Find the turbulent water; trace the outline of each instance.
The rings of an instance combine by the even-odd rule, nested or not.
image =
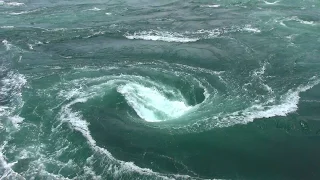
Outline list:
[[[320,58],[320,0],[315,0],[164,0],[160,1],[144,0],[81,0],[0,0],[0,179],[259,179],[264,180],[320,179]]]

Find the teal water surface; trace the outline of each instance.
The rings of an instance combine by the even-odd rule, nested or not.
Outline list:
[[[161,1],[141,0],[99,0],[95,1],[55,0],[0,0],[0,175],[1,179],[240,179],[265,180],[320,179],[320,84],[320,0],[282,0],[274,1],[252,0],[165,0]]]

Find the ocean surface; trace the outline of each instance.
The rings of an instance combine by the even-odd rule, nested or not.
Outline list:
[[[276,180],[320,180],[320,0],[312,0],[130,0],[0,0],[0,179],[67,180],[104,179],[179,180],[203,179]]]

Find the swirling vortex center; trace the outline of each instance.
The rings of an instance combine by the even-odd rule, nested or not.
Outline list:
[[[187,113],[193,106],[188,105],[185,99],[182,94],[177,92],[173,92],[169,90],[162,89],[158,89],[154,87],[146,87],[139,84],[133,83],[128,83],[117,88],[117,91],[122,94],[125,98],[127,102],[135,111],[139,117],[148,122],[158,122],[165,121],[177,118]],[[171,94],[172,96],[170,97],[166,94]]]

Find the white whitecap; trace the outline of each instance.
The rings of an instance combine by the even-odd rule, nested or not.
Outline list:
[[[218,4],[212,4],[210,5],[200,5],[200,7],[204,7],[213,8],[217,8],[221,6]]]
[[[132,34],[126,34],[125,37],[129,39],[137,39],[148,40],[157,41],[176,42],[186,43],[189,42],[194,42],[200,40],[197,38],[192,38],[184,37],[182,34],[169,32],[165,31],[158,31],[152,30],[154,31],[146,31],[136,32]]]
[[[19,6],[26,5],[24,3],[16,2],[10,2],[6,3],[7,5],[12,6]]]
[[[26,4],[19,2],[10,2],[0,1],[0,5],[13,6],[22,6]]]

